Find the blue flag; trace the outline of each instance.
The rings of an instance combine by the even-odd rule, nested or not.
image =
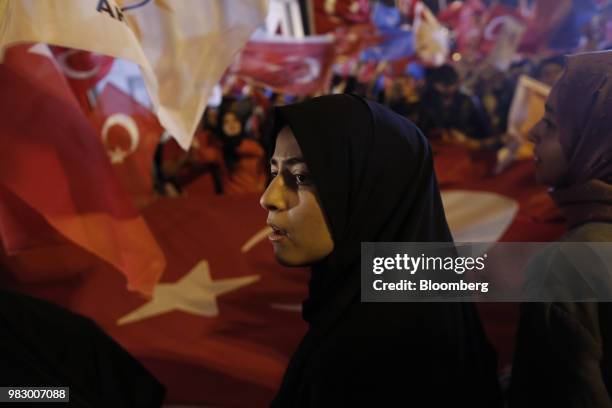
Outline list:
[[[378,2],[375,7],[372,19],[375,25],[380,29],[395,28],[399,26],[401,21],[401,15],[398,9],[394,7],[387,6],[379,2]]]
[[[549,44],[553,49],[564,51],[574,49],[579,43],[583,27],[590,22],[593,17],[597,12],[596,3],[592,0],[573,0],[571,10],[566,18],[555,32]]]
[[[378,61],[390,61],[412,56],[415,54],[414,43],[414,36],[412,31],[395,28],[390,28],[386,29],[381,29],[380,31],[385,40],[380,44],[362,51],[361,60],[365,61],[369,61],[373,60]]]

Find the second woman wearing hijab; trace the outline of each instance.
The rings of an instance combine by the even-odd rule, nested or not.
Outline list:
[[[260,192],[264,190],[266,177],[263,163],[264,157],[264,150],[256,141],[248,138],[245,130],[247,115],[238,108],[235,102],[225,101],[220,110],[218,117],[217,135],[220,142],[223,157],[224,181],[224,193],[230,194]]]
[[[498,407],[500,397],[497,380],[495,354],[488,343],[473,305],[465,303],[361,303],[360,298],[360,243],[376,241],[447,242],[452,240],[445,217],[432,164],[432,153],[426,140],[413,124],[383,107],[355,96],[343,94],[325,96],[275,109],[275,149],[270,163],[272,179],[260,202],[268,211],[268,222],[274,231],[270,237],[278,262],[288,266],[311,266],[309,295],[303,304],[303,318],[309,323],[309,329],[292,357],[277,395],[272,403],[272,407],[389,407],[404,406],[427,407]]]
[[[535,144],[536,176],[540,183],[551,186],[551,196],[567,218],[568,231],[560,242],[612,242],[612,52],[603,52],[568,57],[566,71],[554,87],[547,101],[545,116],[532,131],[530,137]],[[527,303],[522,306],[516,345],[510,396],[510,408],[546,407],[612,407],[612,303],[564,302]],[[608,265],[598,270],[598,259],[594,257],[577,259],[574,252],[567,252],[564,248],[575,248],[577,244],[555,246],[536,257],[529,269],[540,282],[560,282],[563,276],[578,277],[563,290],[571,294],[580,284],[594,278],[609,284],[612,277]],[[581,264],[589,267],[576,267]]]

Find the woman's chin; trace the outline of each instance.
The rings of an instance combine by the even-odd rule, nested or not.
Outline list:
[[[304,260],[303,257],[296,256],[295,254],[289,254],[281,249],[275,248],[274,254],[278,263],[286,267],[302,267],[307,266],[310,264]]]

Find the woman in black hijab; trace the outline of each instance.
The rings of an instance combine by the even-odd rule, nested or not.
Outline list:
[[[360,242],[452,242],[433,169],[431,149],[423,135],[411,122],[377,104],[353,95],[341,94],[321,97],[275,109],[276,148],[271,161],[272,179],[260,202],[269,211],[268,224],[275,230],[270,236],[277,259],[286,266],[312,266],[309,295],[303,304],[303,317],[310,325],[289,365],[272,407],[421,406],[497,407],[500,399],[497,381],[495,354],[488,343],[473,305],[465,303],[360,303]]]
[[[226,99],[222,105],[218,117],[217,129],[216,134],[221,142],[224,160],[226,166],[229,172],[232,174],[240,158],[238,148],[242,142],[246,137],[245,127],[246,123],[246,116],[236,108],[236,102],[230,99]]]

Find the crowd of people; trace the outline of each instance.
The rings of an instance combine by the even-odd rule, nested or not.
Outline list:
[[[524,59],[516,62],[506,71],[483,65],[469,72],[460,64],[446,64],[436,68],[426,68],[415,63],[408,64],[403,75],[386,76],[386,64],[382,63],[368,82],[363,82],[359,64],[349,75],[333,74],[327,93],[351,93],[376,101],[414,122],[429,139],[441,139],[465,143],[471,146],[495,149],[503,146],[508,125],[508,116],[519,77],[525,74],[549,86],[553,86],[563,73],[565,58],[561,55],[552,55],[538,60]],[[284,94],[234,78],[225,83],[223,100],[219,105],[207,107],[197,131],[190,150],[186,153],[171,139],[160,142],[155,161],[156,190],[163,195],[179,195],[184,187],[203,175],[208,175],[210,190],[217,194],[229,194],[263,191],[266,181],[266,161],[271,149],[269,141],[272,127],[271,118],[274,107],[309,99],[313,96],[297,96]]]

